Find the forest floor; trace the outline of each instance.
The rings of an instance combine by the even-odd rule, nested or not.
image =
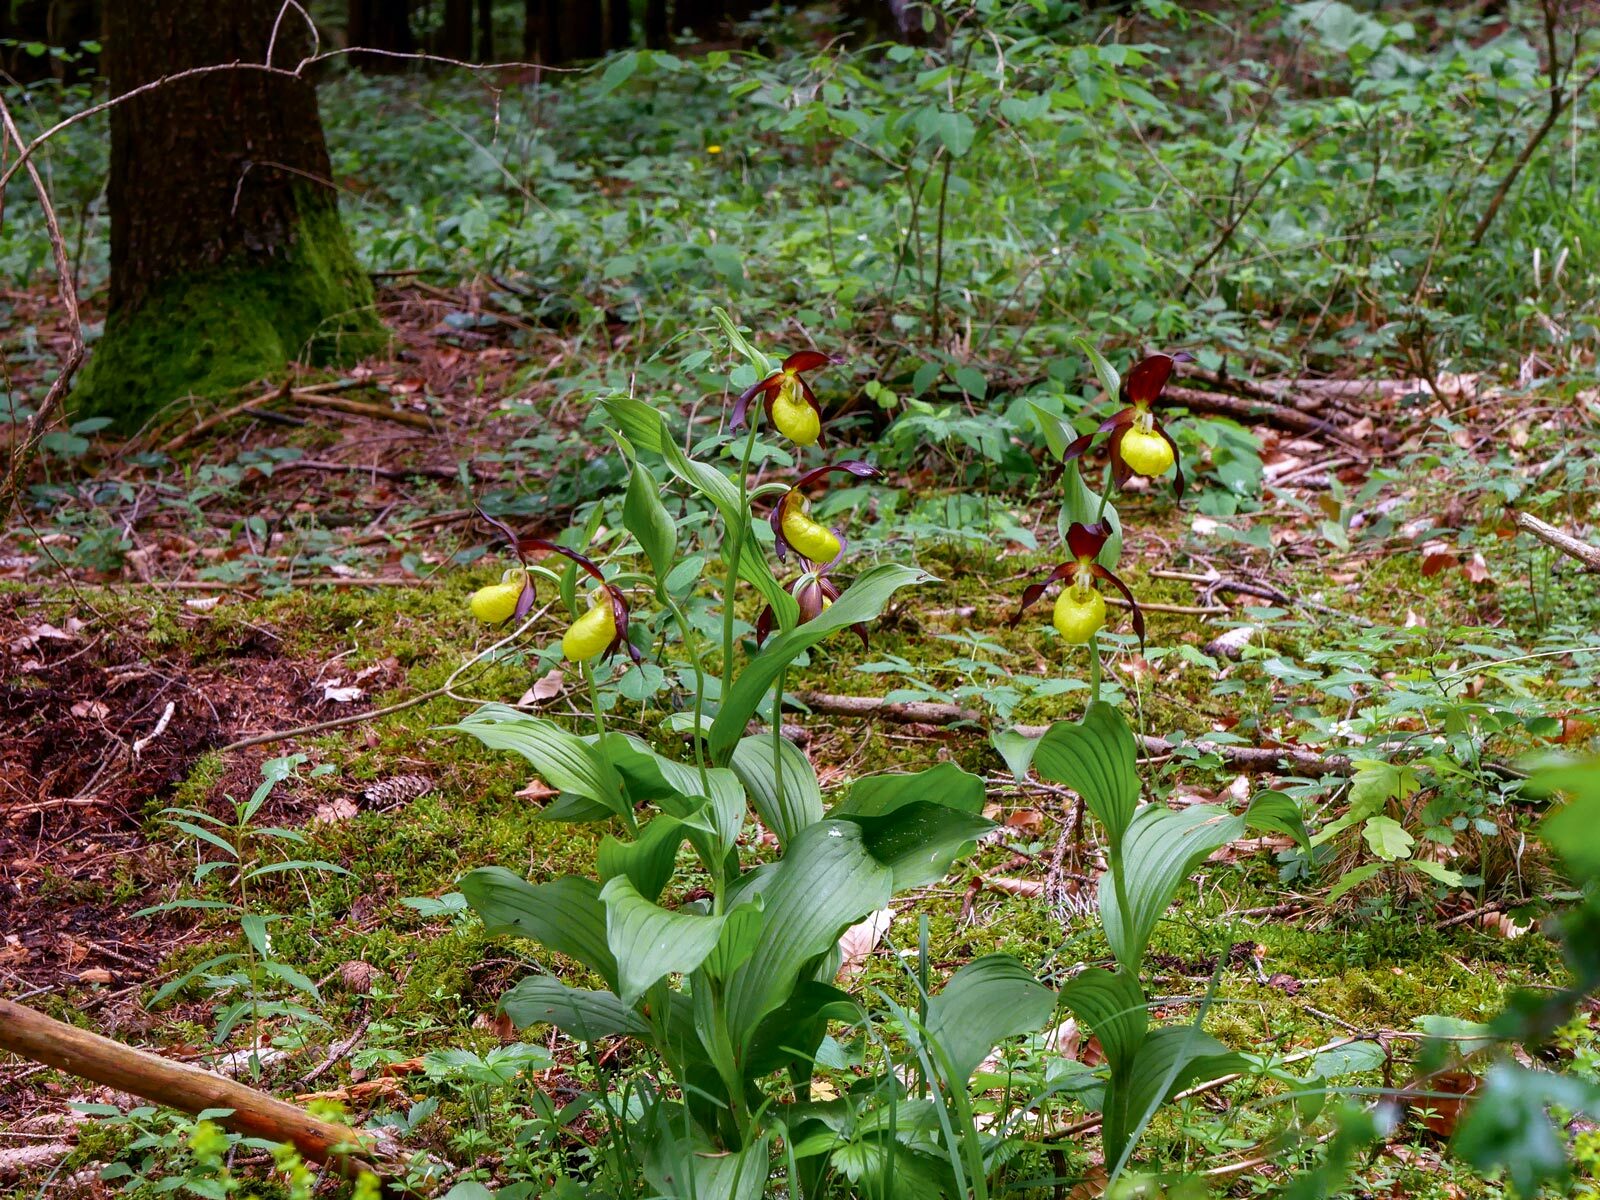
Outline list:
[[[39,512],[0,543],[0,706],[9,735],[0,750],[0,977],[6,994],[168,1054],[238,1070],[244,1046],[262,1052],[261,1084],[281,1094],[338,1099],[356,1119],[440,1099],[437,1113],[403,1130],[405,1146],[502,1180],[548,1176],[555,1160],[505,1148],[530,1118],[513,1088],[482,1087],[442,1052],[514,1042],[494,1005],[528,960],[526,946],[489,940],[451,898],[464,867],[498,862],[537,879],[585,868],[599,834],[537,819],[541,785],[447,727],[484,699],[579,715],[571,681],[537,655],[476,664],[439,695],[448,676],[498,636],[471,621],[464,600],[498,571],[470,506],[485,487],[547,487],[539,456],[498,453],[526,430],[521,410],[500,404],[514,356],[495,339],[441,336],[440,311],[474,311],[475,293],[397,287],[388,293],[403,347],[393,359],[242,396],[228,422],[171,421],[112,458],[82,463],[69,486],[94,494],[120,540],[112,550]],[[1500,406],[1487,380],[1395,418],[1394,387],[1330,410],[1337,429],[1317,436],[1257,424],[1267,485],[1254,518],[1209,519],[1150,491],[1124,499],[1123,520],[1137,524],[1120,571],[1149,610],[1150,648],[1123,641],[1108,676],[1148,734],[1298,750],[1301,765],[1262,772],[1193,746],[1153,758],[1149,793],[1177,804],[1240,798],[1269,783],[1294,788],[1318,825],[1342,810],[1347,769],[1333,757],[1361,750],[1328,721],[1374,695],[1365,684],[1339,693],[1338,669],[1373,681],[1465,672],[1472,685],[1392,727],[1429,737],[1469,694],[1484,713],[1522,708],[1547,718],[1483,737],[1499,765],[1537,744],[1582,744],[1592,733],[1600,585],[1565,559],[1517,548],[1503,520],[1469,521],[1460,510],[1461,479],[1502,448]],[[1556,948],[1513,916],[1557,885],[1522,842],[1530,811],[1513,797],[1454,800],[1482,821],[1439,857],[1480,877],[1477,888],[1441,889],[1396,868],[1330,905],[1325,889],[1367,855],[1353,833],[1310,875],[1280,879],[1271,841],[1230,846],[1199,875],[1199,896],[1162,925],[1152,954],[1175,1011],[1220,971],[1215,1033],[1245,1049],[1307,1050],[1357,1035],[1386,1048],[1351,1080],[1396,1083],[1427,1017],[1481,1021],[1519,984],[1549,984],[1559,976]],[[897,957],[925,914],[939,969],[1002,948],[1036,964],[1094,961],[1106,951],[1083,894],[1093,862],[1060,864],[1073,811],[1056,789],[1011,777],[978,722],[860,719],[820,713],[795,716],[826,790],[865,773],[952,760],[986,777],[999,830],[951,879],[908,898],[862,970],[862,983],[904,993]],[[1009,722],[1072,717],[1083,702],[1079,670],[1032,622],[1009,628],[1024,573],[1049,561],[1043,551],[982,537],[912,540],[863,518],[878,554],[912,558],[939,579],[876,623],[870,654],[839,638],[790,683],[797,689],[980,707],[995,678],[1067,681],[1002,700]],[[263,880],[252,901],[275,913],[274,952],[320,986],[313,1014],[241,1024],[220,1048],[209,1039],[216,1006],[198,986],[153,1005],[153,988],[236,943],[230,923],[192,909],[138,916],[148,906],[209,892],[190,878],[212,851],[174,833],[162,810],[181,805],[224,817],[256,786],[264,761],[294,752],[307,758],[256,819],[305,834],[303,854],[349,872]],[[59,1145],[49,1195],[100,1194],[96,1171],[117,1137],[71,1107],[127,1101],[47,1070],[0,1065],[0,1150]],[[1483,1191],[1441,1155],[1449,1114],[1404,1124],[1363,1174],[1373,1194],[1446,1197]],[[1270,1119],[1241,1100],[1224,1136],[1177,1117],[1158,1125],[1154,1161],[1248,1162]],[[1459,458],[1423,476],[1382,472],[1432,414],[1449,409]],[[1596,429],[1594,399],[1541,410],[1520,437],[1528,459]],[[556,405],[542,431],[604,454],[576,405]],[[1407,798],[1408,820],[1449,825],[1449,802],[1440,787]],[[619,705],[611,720],[643,732],[661,716],[656,702]],[[1478,551],[1437,541],[1434,522],[1476,530]],[[524,527],[553,537],[570,516],[554,505]],[[543,1085],[588,1068],[551,1040],[559,1062]],[[1046,546],[1050,522],[1003,498]],[[1552,648],[1558,671],[1503,662]],[[560,336],[545,333],[531,353],[559,358]],[[161,446],[170,457],[142,466],[138,449]],[[1230,652],[1214,639],[1250,627]],[[1070,1169],[1093,1176],[1083,1147]],[[1236,1173],[1269,1180],[1271,1163]]]

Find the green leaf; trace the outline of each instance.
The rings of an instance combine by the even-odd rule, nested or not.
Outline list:
[[[880,614],[894,592],[906,586],[930,581],[933,577],[920,569],[900,564],[882,564],[864,573],[828,608],[816,618],[776,637],[741,670],[713,722],[709,743],[713,760],[719,764],[727,763],[746,726],[771,689],[778,675],[794,658],[828,636],[855,623],[869,621]]]
[[[661,489],[648,469],[637,462],[633,467],[623,505],[623,524],[639,543],[650,561],[655,577],[663,583],[673,568],[677,538],[676,524],[661,500]]]
[[[658,898],[673,875],[677,853],[685,838],[684,823],[675,817],[661,816],[645,824],[633,841],[622,841],[611,835],[603,837],[597,853],[597,869],[602,882],[618,876],[626,876],[640,894],[652,901]]]
[[[969,813],[981,813],[985,798],[984,782],[981,778],[963,770],[953,762],[945,762],[923,771],[910,773],[891,772],[865,776],[853,784],[846,798],[829,812],[831,818],[885,816],[904,806],[917,802],[931,802]]]
[[[977,959],[956,972],[942,991],[928,1002],[925,1030],[928,1041],[940,1051],[940,1058],[950,1072],[947,1085],[964,1089],[978,1065],[1002,1039],[1041,1029],[1056,1007],[1054,992],[1040,984],[1024,966],[1010,955],[996,954]]]
[[[738,905],[727,912],[723,930],[716,947],[705,961],[704,967],[707,973],[719,979],[726,979],[739,967],[747,961],[756,948],[765,929],[764,906],[762,899],[758,894],[755,901]]]
[[[1101,822],[1113,847],[1120,844],[1132,820],[1140,791],[1134,740],[1121,715],[1111,706],[1102,702],[1091,704],[1081,723],[1060,722],[1050,727],[1035,749],[1033,764],[1041,778],[1068,786],[1081,796],[1090,812]]]
[[[1101,385],[1109,400],[1115,401],[1120,397],[1121,385],[1121,375],[1096,348],[1080,336],[1072,339],[1089,360]]]
[[[549,976],[535,975],[523,979],[501,998],[500,1006],[519,1029],[538,1024],[551,1024],[579,1041],[589,1042],[620,1035],[647,1037],[651,1029],[646,1021],[612,992],[574,989]]]
[[[810,760],[800,748],[786,739],[778,739],[778,756],[782,771],[781,799],[773,766],[774,738],[769,734],[746,737],[739,740],[728,764],[742,783],[763,823],[777,838],[781,847],[786,847],[801,830],[823,818],[823,804],[820,786]]]
[[[232,858],[238,859],[238,852],[230,843],[215,833],[191,822],[182,820],[171,820],[171,824],[182,831],[221,850]]]
[[[1026,735],[1015,729],[1008,729],[992,732],[990,741],[993,747],[1006,763],[1013,776],[1019,783],[1024,782],[1033,761],[1040,738]]]
[[[1483,1087],[1457,1127],[1451,1148],[1463,1160],[1485,1173],[1503,1167],[1516,1195],[1526,1197],[1538,1196],[1543,1183],[1564,1181],[1570,1175],[1566,1132],[1555,1127],[1549,1111],[1553,1106],[1592,1118],[1600,1114],[1600,1089],[1585,1079],[1502,1063],[1490,1068]]]
[[[1363,836],[1373,853],[1388,862],[1410,857],[1415,840],[1394,818],[1379,814],[1369,818],[1363,828]]]
[[[1379,863],[1368,863],[1346,872],[1330,890],[1327,897],[1327,903],[1331,904],[1355,887],[1377,875],[1387,864]]]
[[[1460,873],[1437,862],[1425,859],[1407,859],[1405,865],[1430,877],[1448,887],[1460,887],[1463,883],[1463,877]]]
[[[1541,838],[1560,854],[1577,877],[1583,881],[1600,875],[1600,757],[1583,762],[1545,768],[1534,772],[1524,789],[1527,795],[1545,798],[1562,792],[1569,798],[1565,803],[1555,808],[1539,823],[1538,830]]]
[[[1245,1060],[1199,1029],[1197,1024],[1151,1029],[1138,1050],[1124,1088],[1108,1091],[1103,1140],[1106,1161],[1122,1166],[1160,1105],[1194,1082],[1235,1072],[1248,1065]]]
[[[1130,822],[1121,849],[1123,887],[1130,912],[1123,912],[1118,900],[1117,871],[1109,871],[1100,879],[1099,904],[1107,939],[1120,965],[1136,972],[1151,935],[1191,870],[1219,847],[1239,836],[1244,831],[1244,820],[1212,805],[1196,805],[1176,811],[1153,805],[1141,808]]]
[[[619,778],[608,762],[593,746],[552,722],[523,714],[505,705],[487,704],[458,724],[447,728],[470,734],[489,748],[515,752],[529,761],[544,781],[559,792],[571,793],[603,805],[620,816],[626,809]]]
[[[645,1159],[645,1174],[654,1195],[662,1200],[760,1200],[765,1192],[769,1169],[769,1149],[766,1135],[755,1138],[739,1152],[714,1151],[696,1146],[686,1139],[669,1135],[656,1137]]]
[[[721,938],[725,917],[665,910],[640,894],[626,876],[610,878],[598,895],[605,906],[607,942],[619,966],[619,996],[625,1005],[634,1003],[655,983],[669,974],[690,974],[702,964]]]
[[[503,867],[490,866],[472,870],[461,880],[460,889],[491,935],[517,935],[531,938],[550,950],[574,959],[594,970],[613,988],[617,987],[618,967],[606,937],[606,910],[599,897],[598,883],[572,875],[534,886]]]
[[[1148,1028],[1149,1018],[1145,998],[1135,975],[1125,970],[1109,971],[1102,968],[1090,968],[1071,979],[1060,991],[1061,1002],[1099,1039],[1107,1060],[1114,1073],[1124,1073],[1130,1069]]]
[[[766,932],[750,959],[734,973],[725,990],[727,1021],[736,1045],[744,1045],[758,1023],[792,994],[804,966],[833,949],[846,927],[889,903],[893,874],[869,853],[860,828],[850,822],[823,820],[802,830],[763,882]]]
[[[1299,807],[1293,798],[1281,792],[1269,790],[1257,793],[1244,815],[1246,827],[1263,832],[1276,832],[1292,837],[1300,848],[1309,854],[1311,850],[1311,841],[1302,819]]]
[[[594,95],[598,98],[606,96],[625,83],[634,75],[639,65],[640,54],[629,51],[621,54],[611,59],[606,66]]]
[[[1346,813],[1323,828],[1312,841],[1313,846],[1321,845],[1344,830],[1360,823],[1383,809],[1390,800],[1403,800],[1420,787],[1420,778],[1414,769],[1377,760],[1354,760],[1354,768]]]

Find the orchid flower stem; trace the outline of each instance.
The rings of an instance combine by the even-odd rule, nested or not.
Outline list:
[[[723,696],[731,689],[734,659],[735,598],[743,549],[749,531],[749,470],[762,409],[759,404],[752,407],[749,416],[749,430],[745,441],[739,477],[739,519],[731,525],[727,532],[732,544],[723,599],[723,655],[721,679]]]
[[[1113,484],[1111,468],[1108,464],[1103,470],[1102,483],[1099,506],[1096,518],[1097,525],[1103,520],[1108,504]],[[1111,564],[1114,570],[1115,564]]]
[[[688,620],[679,603],[668,594],[663,586],[660,593],[662,598],[678,625],[696,680],[694,703],[694,728],[691,736],[703,795],[710,797],[710,790],[702,731],[705,680],[702,650],[698,636]]]
[[[1102,665],[1098,640],[1098,631],[1090,636],[1087,646],[1090,656],[1091,706],[1100,702],[1102,687]]]

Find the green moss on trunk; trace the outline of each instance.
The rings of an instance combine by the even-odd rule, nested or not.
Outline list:
[[[112,311],[74,396],[82,415],[110,417],[119,430],[134,430],[162,406],[184,396],[211,397],[259,379],[277,377],[293,360],[325,365],[348,362],[382,351],[388,337],[374,312],[372,286],[351,251],[336,210],[325,204],[302,204],[302,216],[287,247],[275,258],[235,258],[214,268],[170,281],[131,311]]]

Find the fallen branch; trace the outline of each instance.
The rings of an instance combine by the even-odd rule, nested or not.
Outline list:
[[[983,724],[983,714],[951,704],[923,701],[889,702],[877,697],[840,695],[802,690],[791,698],[817,714],[869,718],[896,722],[937,725]],[[1323,755],[1305,749],[1245,747],[1198,739],[1187,743],[1205,753],[1218,755],[1228,766],[1243,770],[1279,770],[1285,767],[1322,774],[1348,774],[1352,768],[1347,755]],[[1174,754],[1182,745],[1159,737],[1144,735],[1138,737],[1147,755],[1160,756]],[[1041,737],[1049,726],[1015,726],[1015,731],[1027,737]]]
[[[331,396],[299,392],[293,395],[293,402],[301,407],[331,411],[378,420],[385,420],[432,432],[435,428],[435,422],[425,414]]]
[[[240,1134],[293,1145],[306,1159],[331,1165],[350,1178],[369,1173],[383,1181],[384,1177],[373,1156],[380,1148],[353,1129],[316,1119],[302,1109],[221,1075],[151,1053],[64,1023],[7,1000],[0,1000],[0,1048],[53,1068],[191,1114],[209,1110],[231,1110],[230,1115],[216,1117],[218,1124]]]
[[[1192,411],[1230,417],[1243,423],[1256,424],[1266,423],[1299,434],[1320,434],[1334,439],[1364,459],[1371,456],[1369,450],[1338,427],[1323,419],[1294,407],[1258,399],[1250,399],[1178,386],[1168,386],[1163,394],[1165,400],[1188,407]]]
[[[1515,525],[1560,552],[1584,564],[1589,571],[1600,572],[1600,548],[1579,539],[1527,513],[1513,510],[1512,519]]]

